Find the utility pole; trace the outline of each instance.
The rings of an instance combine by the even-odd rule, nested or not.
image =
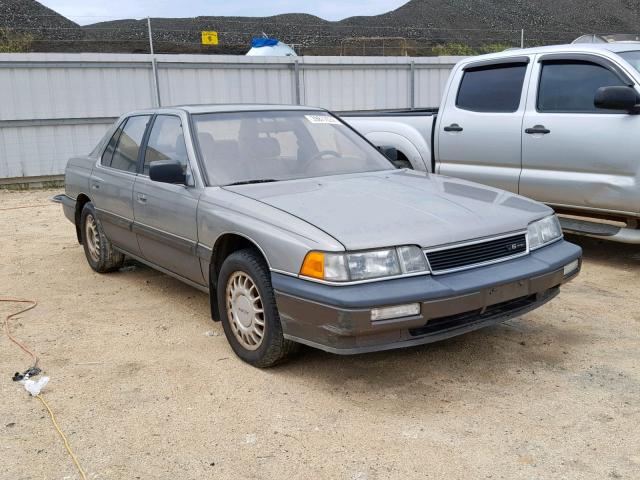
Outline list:
[[[158,76],[156,59],[154,53],[152,33],[150,17],[147,17],[148,34],[151,59],[152,67],[152,71],[154,82],[156,107],[160,107],[161,105],[160,93]]]

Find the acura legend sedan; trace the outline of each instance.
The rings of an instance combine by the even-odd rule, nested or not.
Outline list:
[[[326,110],[305,107],[262,105],[212,105],[164,108],[134,112],[121,116],[89,155],[70,159],[66,169],[66,194],[58,197],[67,218],[73,222],[91,268],[101,273],[117,270],[128,256],[209,294],[212,317],[221,321],[232,350],[243,360],[258,367],[272,367],[304,344],[337,354],[352,354],[419,345],[454,336],[524,314],[556,297],[561,285],[579,273],[582,249],[564,240],[557,218],[548,206],[504,191],[461,180],[395,167],[391,160],[350,127]]]

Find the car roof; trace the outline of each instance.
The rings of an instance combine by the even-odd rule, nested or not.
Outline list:
[[[526,55],[530,55],[550,53],[585,53],[608,52],[616,53],[630,51],[640,51],[640,42],[619,42],[617,43],[588,43],[570,44],[546,46],[527,48],[522,49],[518,48],[510,49],[500,52],[471,57],[461,61],[464,63],[482,60],[498,59]]]
[[[322,111],[325,109],[314,107],[297,105],[275,104],[194,104],[190,105],[180,105],[149,109],[155,112],[182,110],[192,114],[252,111],[289,111],[293,110],[306,111]]]

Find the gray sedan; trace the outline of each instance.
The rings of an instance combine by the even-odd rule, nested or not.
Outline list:
[[[305,344],[338,354],[353,354],[422,344],[457,335],[528,312],[555,297],[561,285],[580,272],[581,248],[564,241],[557,218],[547,206],[501,190],[423,172],[394,168],[392,162],[359,134],[326,110],[293,106],[221,105],[176,107],[132,112],[120,118],[89,155],[70,159],[66,171],[66,193],[58,198],[68,219],[73,222],[91,268],[100,273],[117,270],[128,256],[210,294],[212,318],[221,320],[230,345],[240,358],[260,368],[274,365]]]

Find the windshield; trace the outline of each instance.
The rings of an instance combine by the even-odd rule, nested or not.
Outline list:
[[[246,112],[194,114],[193,118],[202,157],[211,183],[216,185],[285,180],[331,175],[389,170],[394,168],[389,160],[347,126],[326,112],[316,111],[260,111]]]
[[[640,72],[640,50],[635,50],[637,51],[618,52],[618,56],[619,55],[636,69]]]

